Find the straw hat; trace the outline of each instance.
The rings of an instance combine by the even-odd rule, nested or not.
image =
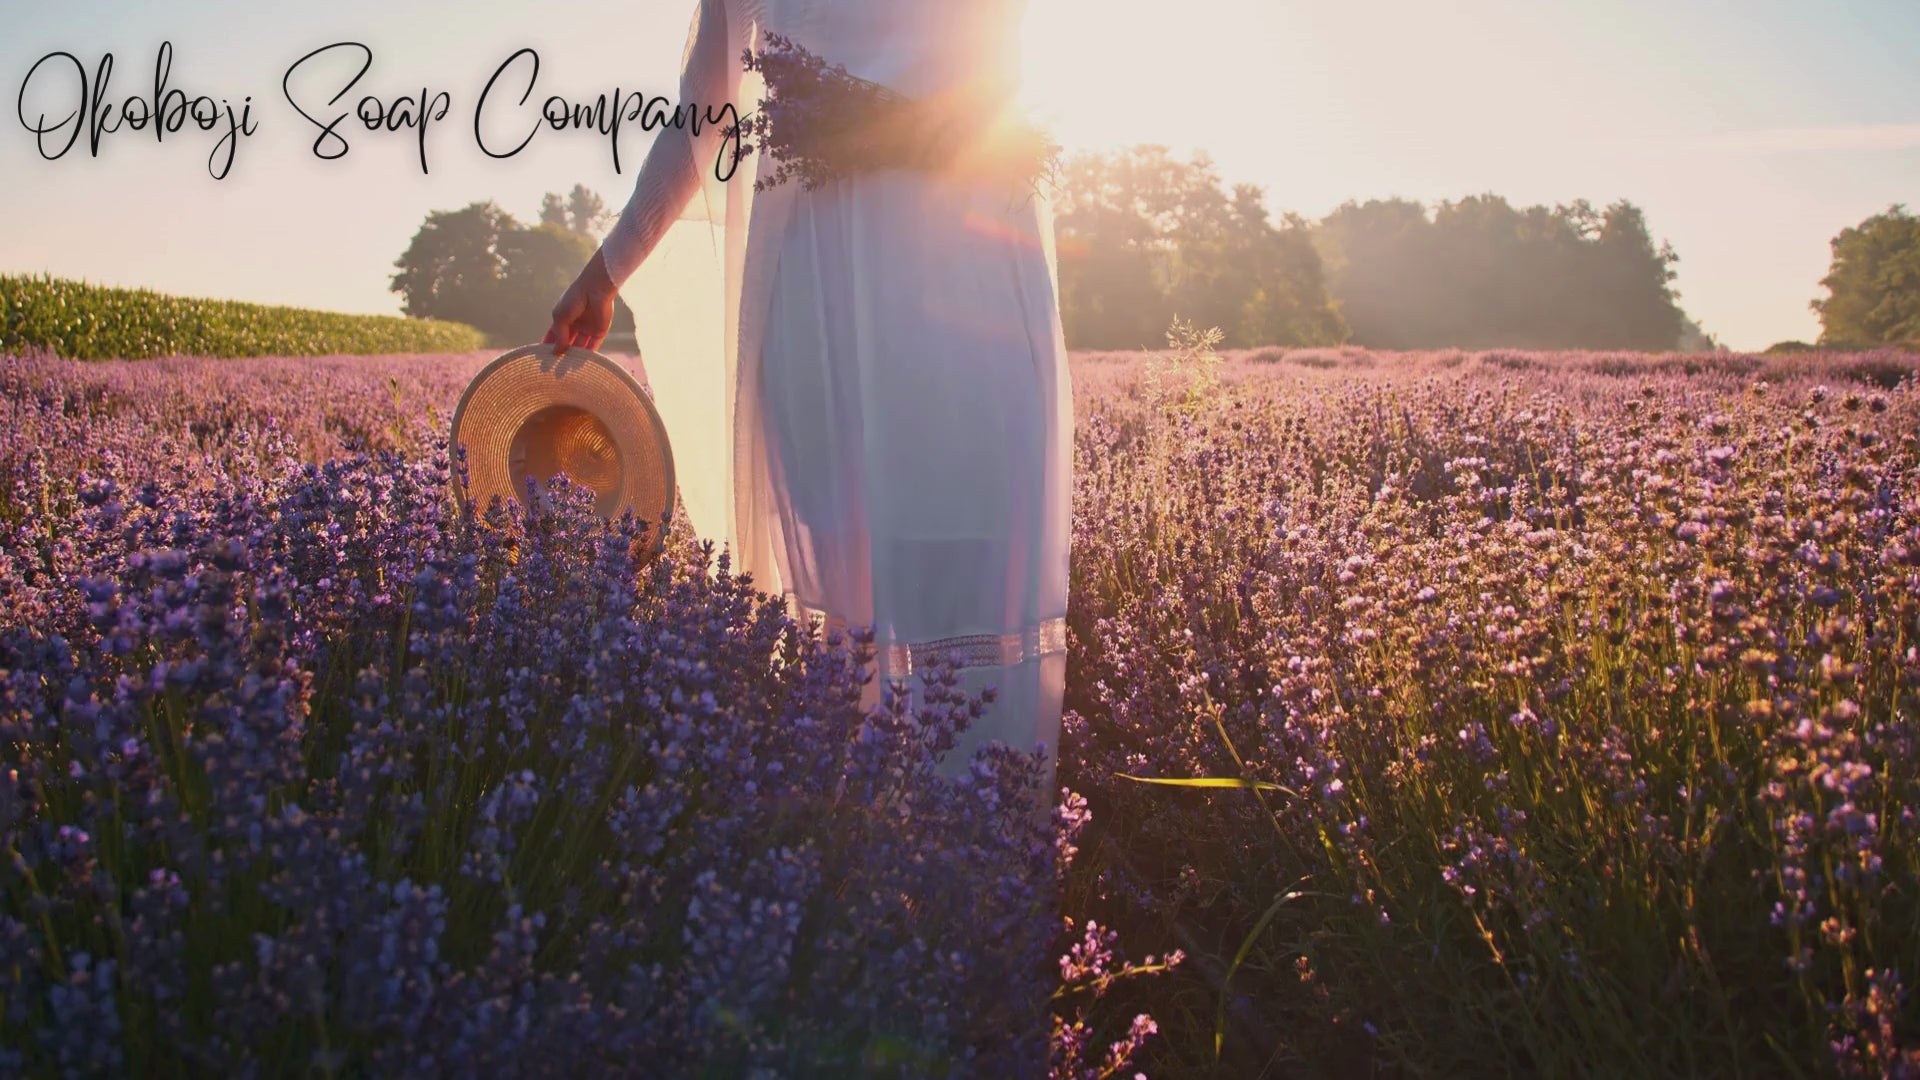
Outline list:
[[[523,499],[529,477],[541,488],[557,472],[597,493],[596,513],[611,520],[629,509],[656,534],[673,507],[675,495],[674,464],[667,432],[649,396],[625,368],[599,353],[575,345],[560,358],[551,344],[525,346],[496,358],[474,377],[461,397],[453,419],[452,444],[466,447],[469,476],[467,496],[483,508],[495,494],[505,499]]]

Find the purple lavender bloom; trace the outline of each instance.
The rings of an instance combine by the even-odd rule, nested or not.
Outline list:
[[[1069,801],[1057,829],[1045,822],[1039,758],[989,746],[960,781],[935,774],[935,758],[981,709],[936,670],[910,715],[904,698],[863,711],[872,635],[821,639],[685,534],[650,564],[634,559],[647,522],[595,518],[588,492],[560,480],[535,512],[511,503],[463,513],[452,497],[459,455],[420,416],[442,416],[482,357],[74,365],[42,356],[0,358],[0,895],[0,1071],[45,1074],[619,1075],[643,1061],[660,1074],[848,1074],[887,1060],[898,1075],[1033,1075],[1047,1068],[1062,930],[1057,893],[1086,809]]]

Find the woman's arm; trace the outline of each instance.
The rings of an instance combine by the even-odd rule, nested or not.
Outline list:
[[[636,177],[634,189],[612,230],[552,311],[552,324],[543,341],[556,345],[561,353],[574,344],[596,349],[606,338],[619,286],[640,266],[702,186],[700,167],[696,161],[692,136],[686,127],[671,124],[661,129]],[[730,43],[725,0],[700,0],[684,56],[678,106],[705,116],[707,110],[725,103],[729,82]]]
[[[684,126],[664,127],[643,164],[630,199],[601,247],[608,275],[616,286],[624,283],[686,207],[702,184],[701,167],[696,161],[692,136]],[[703,116],[725,102],[729,86],[730,41],[725,0],[700,0],[683,65],[678,105]]]

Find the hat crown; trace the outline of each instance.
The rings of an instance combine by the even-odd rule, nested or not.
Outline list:
[[[606,518],[616,514],[623,483],[622,459],[614,437],[600,417],[587,409],[561,404],[543,410],[525,420],[511,438],[508,469],[516,493],[528,491],[529,483],[542,490],[555,476],[563,473],[573,482],[590,488],[596,494],[596,511]]]
[[[469,382],[453,418],[452,440],[467,453],[468,481],[461,497],[484,506],[496,496],[518,500],[542,492],[559,475],[594,492],[596,513],[608,519],[630,510],[651,528],[659,529],[673,509],[675,495],[672,452],[665,428],[643,387],[625,367],[594,351],[573,347],[562,358],[551,345],[532,345],[511,351],[489,363]]]

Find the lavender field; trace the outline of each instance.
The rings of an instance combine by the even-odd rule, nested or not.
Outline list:
[[[444,433],[454,399],[487,355],[85,363],[0,356],[0,1070],[38,1075],[1609,1076],[1920,1075],[1920,548],[1920,356],[1269,352],[1078,356],[1074,593],[1060,800],[1043,828],[1024,747],[989,753],[958,783],[930,771],[974,703],[934,685],[925,713],[858,710],[864,641],[818,641],[684,536],[649,566],[633,562],[641,523],[598,524],[584,498],[463,516]]]

